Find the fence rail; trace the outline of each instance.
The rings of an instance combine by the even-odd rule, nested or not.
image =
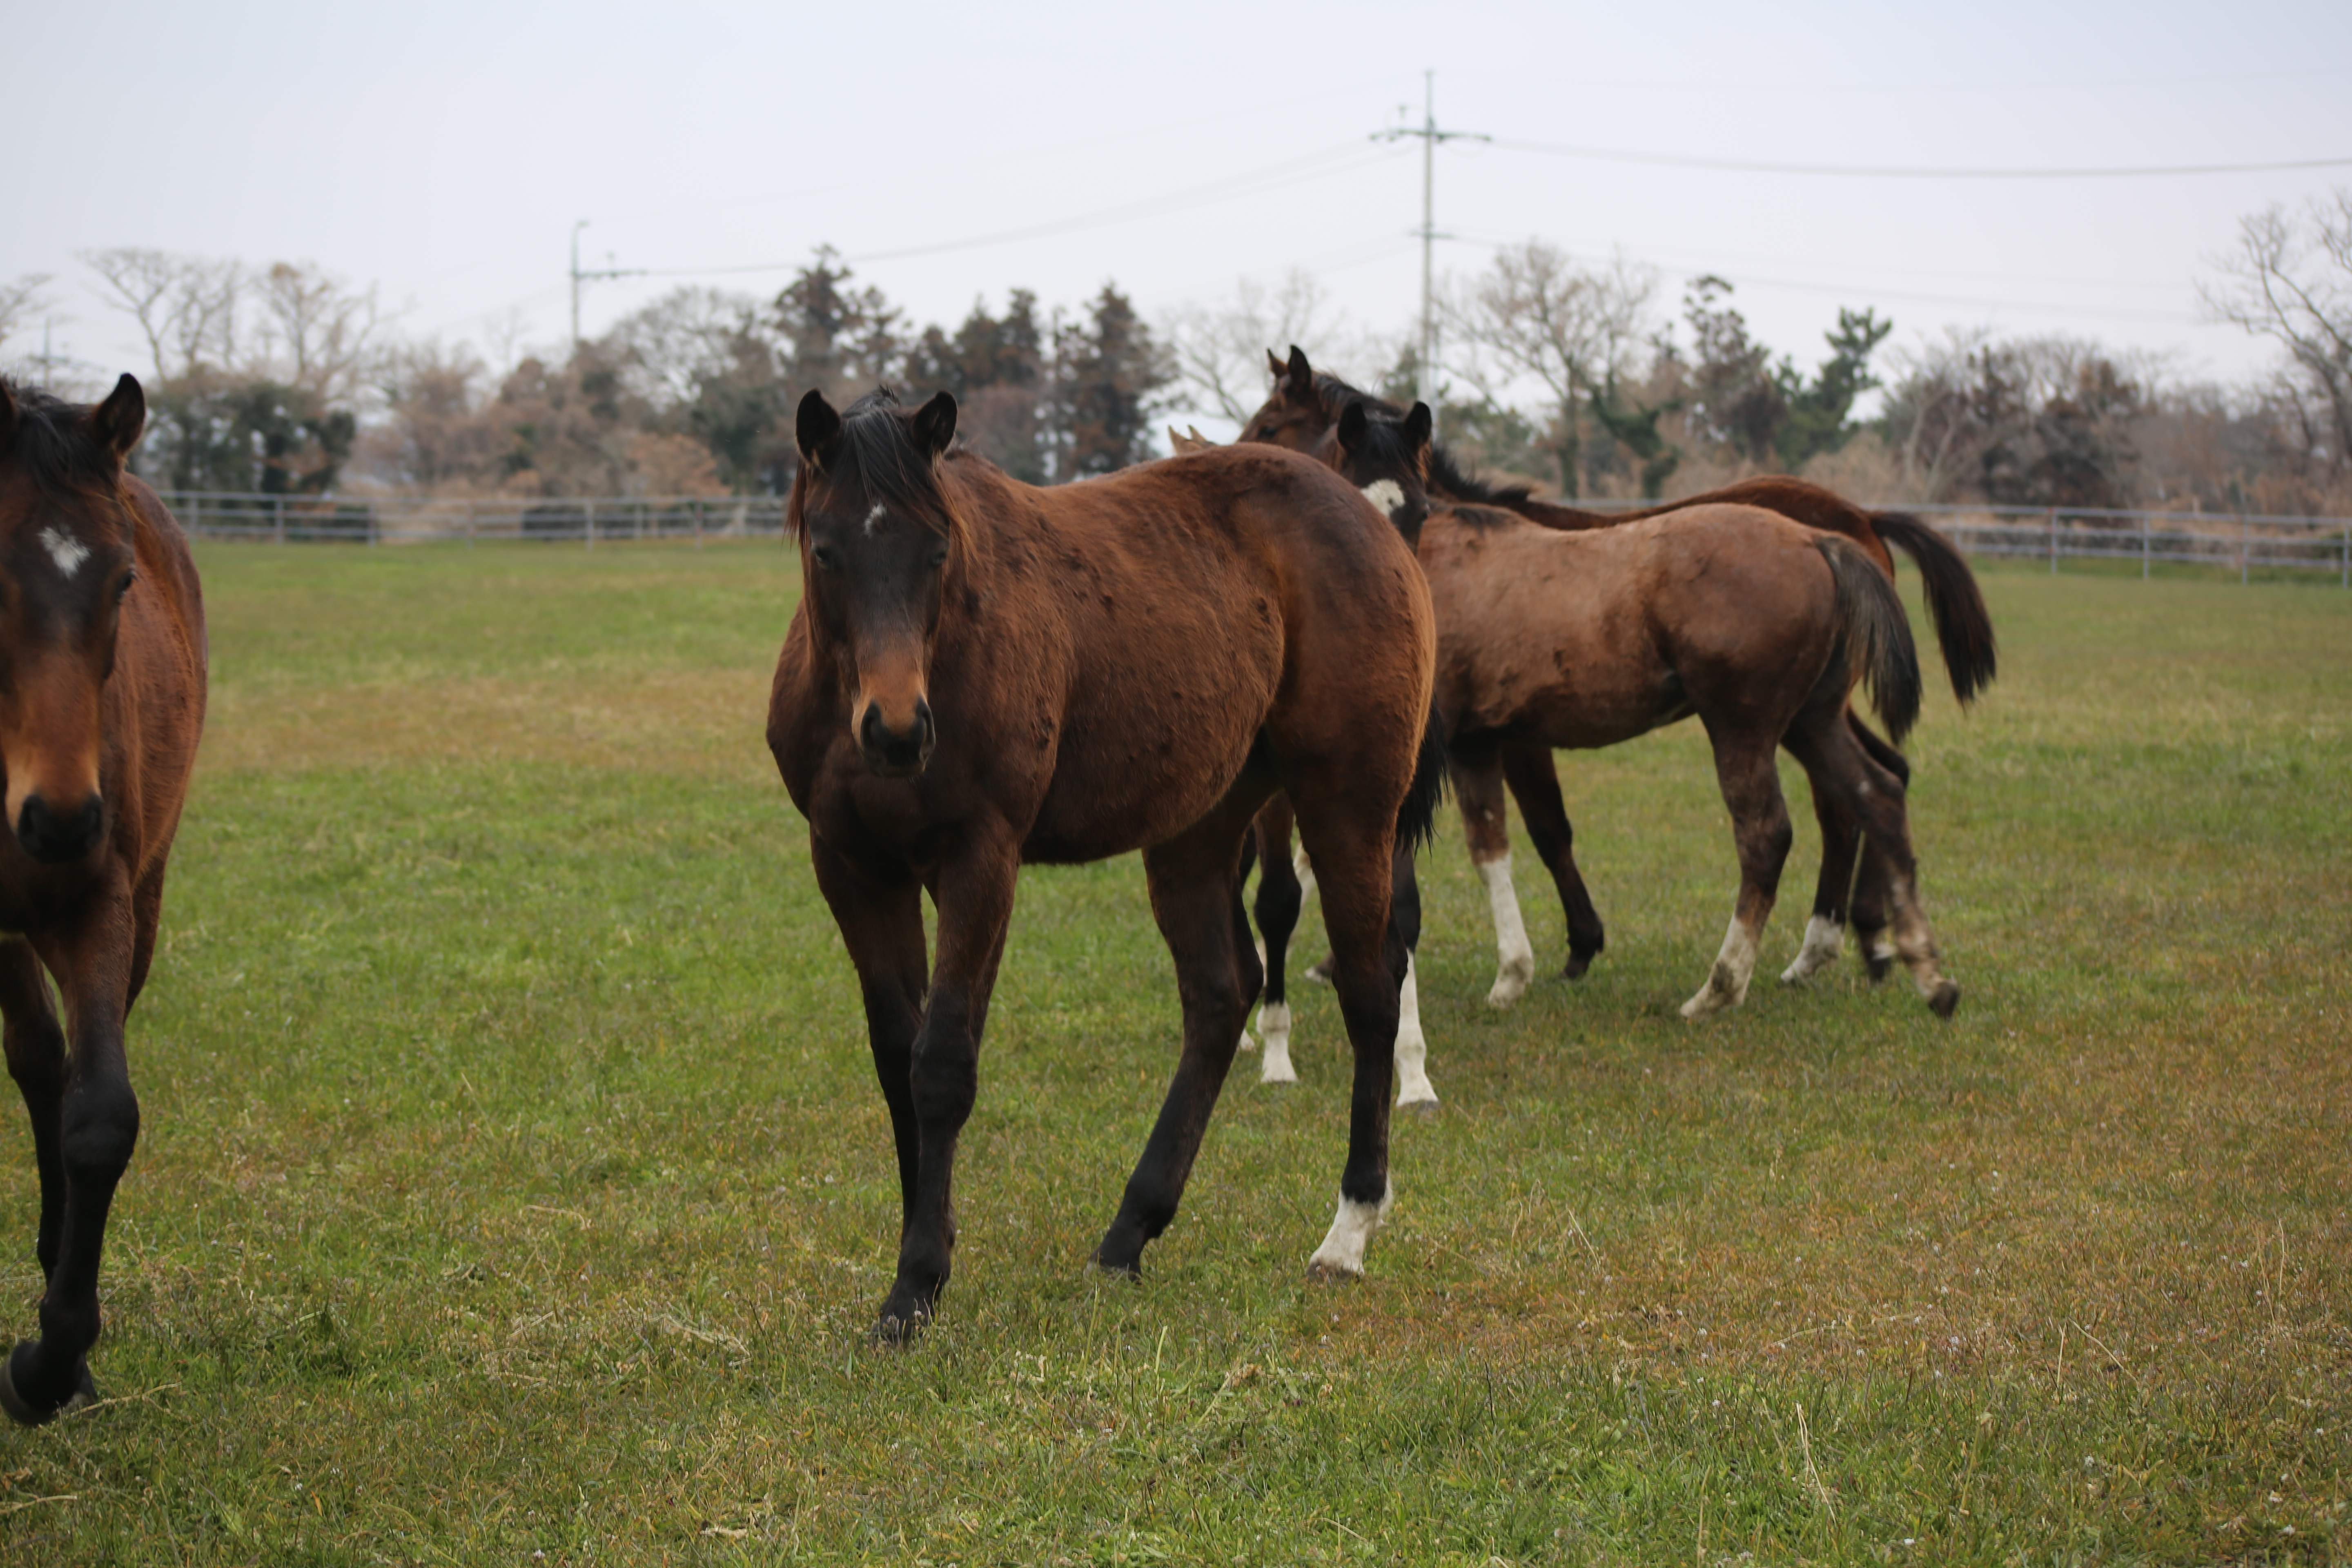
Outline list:
[[[298,542],[389,543],[514,540],[593,545],[602,541],[781,535],[785,531],[782,498],[684,498],[468,499],[282,496],[166,491],[163,498],[192,533],[205,538]],[[2054,573],[2066,559],[2138,563],[2145,576],[2158,564],[2189,564],[2236,570],[2243,581],[2256,571],[2326,572],[2352,589],[2352,519],[2111,510],[1905,503],[1893,508],[1925,516],[1969,554],[2046,560]]]
[[[627,540],[781,536],[783,531],[783,499],[772,497],[467,499],[264,495],[163,491],[163,499],[191,533],[201,538],[289,542],[403,543],[436,542],[522,541],[584,545]]]

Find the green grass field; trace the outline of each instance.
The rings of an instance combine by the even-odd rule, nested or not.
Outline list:
[[[1697,1027],[1674,1012],[1706,973],[1737,885],[1727,822],[1695,727],[1563,763],[1580,856],[1612,934],[1592,975],[1493,1013],[1486,903],[1451,820],[1427,866],[1421,988],[1442,1112],[1397,1125],[1394,1213],[1357,1286],[1310,1287],[1303,1266],[1328,1218],[1344,1143],[1344,1043],[1328,991],[1299,997],[1300,1086],[1265,1089],[1242,1058],[1175,1225],[1135,1286],[1086,1266],[1157,1107],[1178,1041],[1176,998],[1133,860],[1025,874],[961,1164],[961,1247],[942,1317],[910,1353],[863,1342],[895,1258],[896,1183],[854,984],[761,740],[767,679],[796,590],[790,557],[774,547],[205,550],[215,681],[205,757],[178,848],[161,958],[131,1033],[145,1129],[110,1231],[99,1408],[0,1443],[0,1560],[28,1563],[1989,1563],[2334,1561],[2352,1555],[2352,598],[2331,587],[1986,571],[2004,671],[1973,716],[1935,697],[1911,749],[1923,888],[1963,1007],[1942,1025],[1901,984],[1870,988],[1852,961],[1803,994],[1761,979],[1744,1009]],[[9,1335],[30,1331],[37,1290],[30,1139],[12,1131],[0,1173]],[[1819,842],[1792,772],[1799,842],[1766,952],[1774,974],[1801,936]],[[1522,857],[1522,893],[1547,974],[1563,938]]]

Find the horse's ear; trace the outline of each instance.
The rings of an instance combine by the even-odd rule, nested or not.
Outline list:
[[[5,380],[0,380],[0,453],[13,446],[18,417],[16,406],[12,392]]]
[[[1313,392],[1313,373],[1307,357],[1302,349],[1294,343],[1290,349],[1290,356],[1285,371],[1290,392],[1303,402]]]
[[[840,438],[842,428],[841,419],[819,389],[811,389],[801,401],[796,414],[796,436],[799,451],[805,461],[820,470],[824,468]]]
[[[1342,413],[1337,426],[1337,440],[1342,451],[1351,453],[1360,447],[1367,432],[1369,416],[1361,400],[1349,401]]]
[[[1424,458],[1433,434],[1433,416],[1427,403],[1416,401],[1402,425],[1401,433],[1409,449],[1412,451],[1417,460]]]
[[[1285,376],[1286,370],[1286,363],[1269,348],[1265,353],[1270,374],[1278,382]]]
[[[118,465],[126,458],[142,433],[147,412],[142,389],[134,376],[124,373],[109,396],[83,417],[84,427],[90,437],[110,451]]]
[[[929,458],[936,458],[946,451],[955,434],[958,407],[954,397],[947,391],[940,391],[915,414],[912,425],[915,437]]]

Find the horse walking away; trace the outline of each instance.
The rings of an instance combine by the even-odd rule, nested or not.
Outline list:
[[[1389,878],[1395,839],[1426,826],[1438,770],[1422,765],[1436,635],[1426,587],[1408,545],[1345,481],[1307,458],[1265,448],[1230,448],[1051,489],[1024,485],[953,443],[957,405],[943,393],[911,412],[882,390],[839,412],[815,392],[796,411],[800,469],[788,504],[805,582],[774,673],[767,737],[790,795],[809,822],[811,862],[857,973],[877,1076],[892,1121],[903,1204],[899,1258],[876,1333],[903,1341],[933,1313],[952,1266],[955,1144],[976,1096],[980,1046],[1022,863],[1076,863],[1141,849],[1153,914],[1177,969],[1183,1042],[1166,1100],[1095,1261],[1129,1273],[1172,1218],[1262,977],[1240,900],[1241,841],[1255,814],[1278,789],[1289,795],[1321,872],[1336,984],[1355,1059],[1349,1147],[1334,1224],[1309,1260],[1317,1276],[1354,1275],[1389,1201],[1389,1093],[1404,952],[1391,934]],[[919,900],[928,890],[937,910],[937,962],[928,957]]]
[[[1432,510],[1420,528],[1420,553],[1440,618],[1437,704],[1449,721],[1449,755],[1473,762],[1504,744],[1603,747],[1696,712],[1707,729],[1734,828],[1743,880],[1731,927],[1706,984],[1684,1006],[1685,1016],[1699,1017],[1743,1001],[1790,838],[1772,753],[1785,744],[1823,795],[1865,826],[1888,858],[1895,945],[1932,1009],[1948,1016],[1959,989],[1943,975],[1917,900],[1900,781],[1874,760],[1846,721],[1853,686],[1864,678],[1889,727],[1903,735],[1917,713],[1918,671],[1906,622],[1890,581],[1850,542],[1753,509],[1717,505],[1672,511],[1616,529],[1575,532],[1547,529],[1498,508],[1454,507]],[[1326,455],[1351,482],[1411,497],[1426,469],[1426,441],[1407,460],[1359,433],[1367,417],[1360,403],[1344,413]],[[1382,449],[1392,453],[1383,468],[1364,460]]]
[[[152,490],[122,467],[143,427],[146,408],[138,382],[125,374],[103,403],[86,408],[0,382],[0,772],[5,772],[7,831],[0,836],[0,1006],[7,1062],[31,1118],[41,1202],[36,1252],[44,1276],[37,1338],[22,1341],[0,1365],[0,1408],[18,1423],[36,1426],[97,1399],[88,1358],[101,1329],[97,1286],[106,1219],[139,1131],[139,1107],[129,1079],[123,1032],[153,959],[168,858],[205,716],[206,653],[201,591],[184,533]],[[66,1016],[61,1026],[47,978],[54,977]]]
[[[1998,655],[1989,612],[1966,559],[1930,526],[1905,512],[1864,510],[1823,487],[1780,476],[1757,477],[1681,500],[1631,511],[1591,511],[1540,501],[1527,486],[1493,486],[1467,473],[1442,446],[1433,446],[1424,471],[1432,500],[1501,506],[1543,526],[1570,531],[1612,527],[1697,505],[1726,503],[1755,507],[1854,541],[1892,580],[1891,542],[1917,565],[1954,694],[1965,708],[1994,677]],[[1572,858],[1572,835],[1550,749],[1512,743],[1471,761],[1456,757],[1452,774],[1472,857],[1488,892],[1497,939],[1497,975],[1487,1000],[1507,1006],[1524,993],[1536,967],[1512,884],[1504,790],[1507,784],[1563,904],[1568,933],[1567,978],[1579,978],[1605,946],[1605,930]],[[1822,870],[1803,945],[1781,979],[1800,984],[1837,958],[1848,921],[1854,926],[1872,979],[1886,974],[1896,954],[1887,938],[1891,868],[1834,802],[1816,795],[1814,805],[1823,836]],[[1295,345],[1286,362],[1268,353],[1274,391],[1244,427],[1243,437],[1328,455],[1332,432],[1348,407],[1360,402],[1384,420],[1402,417],[1402,410],[1312,366]],[[1884,768],[1908,784],[1909,765],[1898,751],[1850,714],[1856,742]]]

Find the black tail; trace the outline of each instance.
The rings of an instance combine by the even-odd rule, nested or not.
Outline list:
[[[1821,533],[1812,539],[1832,572],[1843,647],[1855,679],[1864,684],[1893,742],[1899,745],[1916,721],[1921,699],[1921,677],[1906,612],[1891,581],[1872,558],[1843,536]]]
[[[1979,588],[1964,557],[1939,531],[1913,515],[1897,512],[1875,512],[1870,518],[1880,536],[1909,555],[1921,572],[1926,596],[1956,698],[1966,705],[1990,683],[1996,672],[1997,654],[1993,627]]]
[[[1444,798],[1447,778],[1444,722],[1433,703],[1428,713],[1412,780],[1398,815],[1397,837],[1401,847],[1417,850],[1433,840],[1437,810]]]

